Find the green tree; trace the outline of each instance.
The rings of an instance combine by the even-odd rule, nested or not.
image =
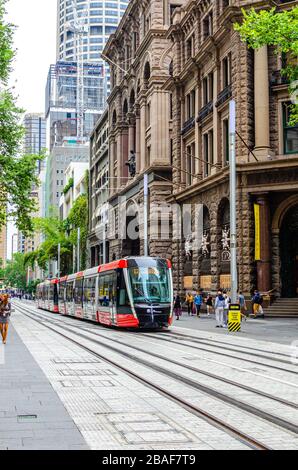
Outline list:
[[[5,223],[7,217],[14,218],[17,226],[25,235],[32,231],[33,227],[31,217],[32,212],[36,209],[34,200],[30,196],[32,184],[39,184],[35,173],[37,162],[41,157],[37,155],[30,155],[20,156],[21,143],[24,134],[24,130],[20,122],[23,112],[17,105],[11,89],[9,89],[7,84],[12,67],[12,62],[14,57],[13,40],[14,27],[5,21],[5,5],[7,0],[0,0],[0,226]]]
[[[287,64],[282,71],[283,75],[288,79],[291,84],[289,89],[290,93],[295,99],[295,105],[293,103],[290,124],[295,126],[298,122],[298,6],[292,7],[292,9],[280,12],[274,8],[270,10],[263,10],[257,11],[254,9],[247,11],[243,10],[243,20],[242,24],[234,24],[235,30],[239,32],[242,40],[247,43],[250,48],[257,49],[265,45],[273,46],[277,53],[287,57]]]
[[[24,290],[26,289],[26,269],[24,265],[24,255],[20,253],[15,253],[12,260],[8,260],[5,268],[1,269],[2,278],[4,281],[5,285],[19,289]]]
[[[77,238],[78,228],[80,228],[80,248],[81,258],[80,269],[86,269],[87,253],[87,247],[88,225],[88,202],[87,195],[83,194],[78,197],[75,201],[71,210],[66,220],[67,226],[72,227],[70,234],[70,240],[73,246],[77,244]]]
[[[45,240],[36,251],[26,254],[24,260],[25,266],[29,266],[33,267],[36,261],[42,269],[46,270],[49,260],[58,260],[58,246],[60,243],[61,263],[61,274],[66,274],[71,263],[72,251],[72,244],[66,232],[65,223],[56,216],[52,215],[47,218],[37,218],[33,219],[34,227],[35,231],[44,234]]]

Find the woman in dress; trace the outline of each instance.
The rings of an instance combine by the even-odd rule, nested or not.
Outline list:
[[[8,329],[11,312],[11,305],[9,299],[9,295],[5,294],[0,297],[0,331],[2,338],[3,344],[6,344],[7,335],[8,333]]]

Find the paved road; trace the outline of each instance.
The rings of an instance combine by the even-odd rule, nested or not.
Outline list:
[[[201,315],[201,318],[194,317],[189,317],[185,312],[179,321],[174,320],[174,325],[177,326],[197,331],[215,332],[225,336],[237,336],[240,338],[247,338],[256,339],[290,345],[295,341],[298,341],[298,319],[280,319],[282,318],[257,319],[249,318],[246,322],[242,322],[241,333],[230,333],[224,329],[215,328],[215,318],[213,314],[208,318],[205,314]]]

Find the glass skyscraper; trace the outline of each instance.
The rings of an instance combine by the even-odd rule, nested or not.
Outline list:
[[[110,90],[109,77],[109,70],[108,65],[99,57],[109,37],[116,29],[121,19],[130,0],[103,0],[99,1],[87,0],[75,0],[74,2],[77,6],[78,12],[85,16],[85,22],[88,27],[88,32],[84,38],[83,55],[84,61],[91,62],[101,63],[105,66],[106,86],[106,91],[108,94]],[[69,24],[73,19],[73,10],[72,1],[68,0],[58,0],[57,19],[57,61],[76,61],[76,40],[73,33],[69,29]]]
[[[36,113],[25,114],[23,124],[25,129],[24,144],[24,154],[40,154],[46,147],[46,122],[43,114]]]

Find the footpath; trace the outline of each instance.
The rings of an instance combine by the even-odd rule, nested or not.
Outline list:
[[[45,375],[17,334],[11,324],[8,339],[5,346],[0,343],[0,450],[28,450],[33,449],[40,450],[44,449],[79,450],[88,449],[84,439]]]

